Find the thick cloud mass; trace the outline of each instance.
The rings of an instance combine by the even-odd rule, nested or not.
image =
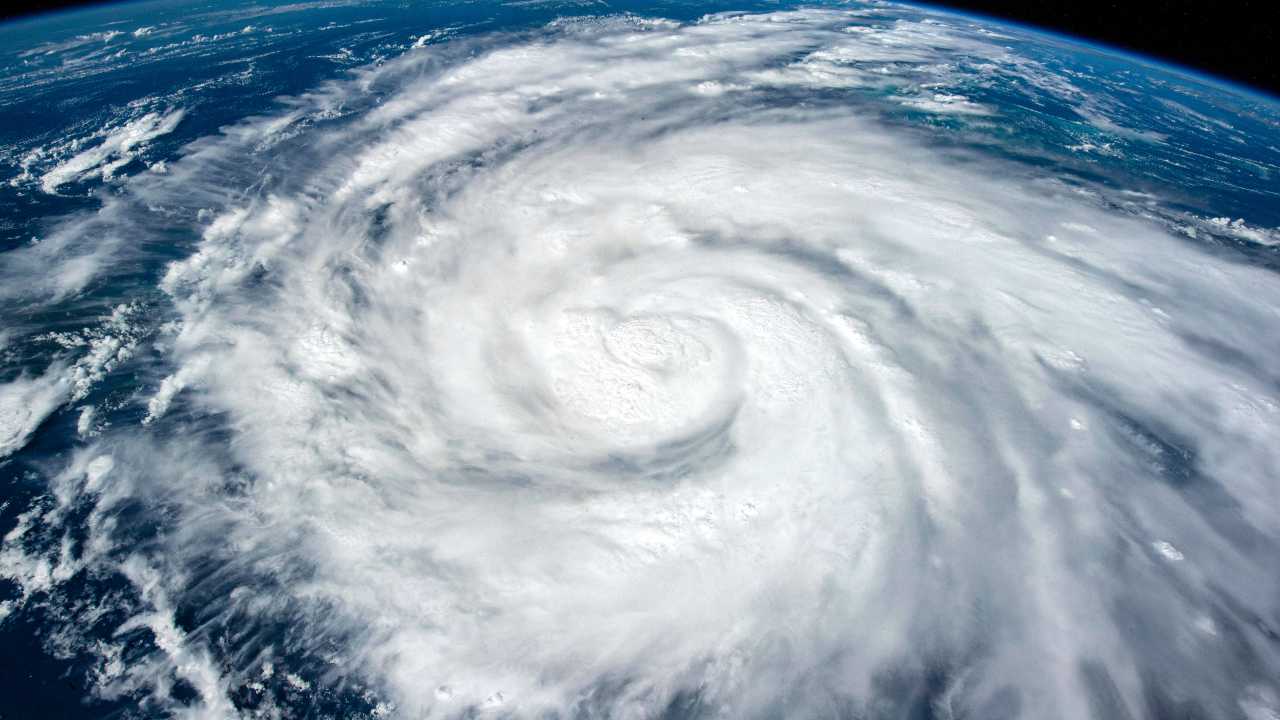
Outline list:
[[[1277,581],[1279,284],[1275,274],[1210,255],[1152,222],[1120,211],[1104,189],[1062,182],[1006,161],[937,146],[844,100],[840,88],[877,86],[877,68],[925,62],[956,47],[1001,58],[1003,50],[929,21],[865,27],[853,13],[817,11],[714,17],[689,25],[621,19],[565,23],[534,33],[416,52],[293,101],[281,116],[253,120],[197,145],[168,174],[142,178],[92,222],[146,225],[138,216],[185,218],[203,235],[195,254],[172,263],[161,285],[178,310],[161,341],[173,364],[148,398],[145,425],[108,432],[60,477],[60,497],[96,496],[88,561],[116,564],[150,608],[132,620],[161,638],[151,659],[104,675],[103,693],[151,684],[160,703],[174,675],[197,690],[187,712],[229,717],[255,682],[294,667],[296,686],[365,687],[384,713],[406,717],[906,717],[927,707],[938,718],[1275,717],[1280,656]],[[126,509],[156,525],[152,540],[124,548],[115,529]],[[939,93],[911,101],[931,113],[984,113],[967,99]]]

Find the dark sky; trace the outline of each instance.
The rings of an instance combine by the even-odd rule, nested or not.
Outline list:
[[[1103,44],[1121,47],[1280,95],[1280,33],[1276,29],[1280,15],[1280,0],[1133,0],[1129,1],[1049,0],[933,0],[924,4],[940,5],[1029,24]]]
[[[1280,0],[1129,0],[939,0],[923,4],[941,5],[1033,25],[1102,43],[1133,50],[1280,95],[1280,34],[1275,30],[1280,13]],[[0,17],[28,14],[84,3],[78,0],[20,0],[0,9]]]

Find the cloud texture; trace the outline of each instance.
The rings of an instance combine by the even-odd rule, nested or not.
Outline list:
[[[103,665],[102,694],[149,688],[154,704],[200,716],[284,712],[262,687],[289,674],[280,693],[363,692],[374,711],[399,717],[906,717],[925,710],[946,718],[1275,717],[1280,651],[1278,427],[1280,284],[1274,273],[1209,254],[1161,225],[1121,211],[1108,192],[974,152],[937,147],[842,95],[958,49],[1004,59],[1000,44],[931,20],[868,25],[857,12],[812,10],[714,17],[688,25],[628,18],[566,22],[535,32],[418,49],[197,144],[167,174],[143,177],[98,221],[152,227],[157,211],[201,234],[195,253],[171,264],[160,286],[176,310],[161,344],[170,366],[151,386],[139,425],[108,432],[65,471],[44,523],[90,497],[94,540],[68,561],[116,567],[142,599],[121,632],[145,626],[158,641],[125,668]],[[941,115],[989,112],[963,96],[924,89],[900,103]],[[11,538],[0,568],[21,583],[41,576]],[[127,509],[155,526],[146,543],[126,543],[117,519]],[[15,414],[2,444],[29,430]],[[196,691],[179,703],[171,690],[180,681]]]

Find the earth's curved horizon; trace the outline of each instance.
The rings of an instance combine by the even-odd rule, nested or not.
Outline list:
[[[107,4],[0,24],[0,644],[0,718],[1217,718],[1276,720],[1280,702],[1280,102],[1257,89],[1025,26],[900,3],[554,2],[414,4],[320,0],[275,5],[235,1]]]

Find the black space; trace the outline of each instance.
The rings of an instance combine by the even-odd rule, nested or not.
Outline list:
[[[1102,44],[1127,49],[1280,96],[1280,4],[1280,0],[1227,0],[1223,3],[1200,0],[933,0],[917,4],[943,6],[1031,25]],[[0,6],[0,18],[31,15],[88,3],[83,0],[28,0]]]
[[[1098,43],[1122,48],[1252,87],[1280,96],[1280,0],[1227,0],[1219,3],[1209,0],[1107,1],[1071,0],[932,0],[920,4],[938,5],[1031,25]]]

